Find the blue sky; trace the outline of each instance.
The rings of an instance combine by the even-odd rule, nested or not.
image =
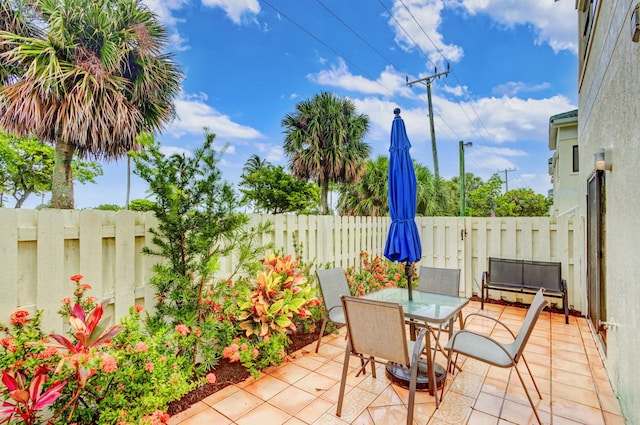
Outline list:
[[[287,165],[282,149],[282,118],[301,101],[325,90],[353,100],[359,112],[370,116],[370,130],[365,139],[372,147],[372,157],[388,154],[389,134],[394,108],[400,106],[411,143],[412,158],[433,170],[425,85],[406,86],[406,76],[411,82],[445,69],[448,61],[452,73],[431,84],[440,173],[445,179],[459,174],[458,140],[471,141],[474,146],[466,150],[466,170],[486,179],[498,170],[515,169],[508,173],[509,188],[530,187],[543,195],[552,187],[547,173],[549,116],[577,108],[577,19],[573,1],[531,0],[168,0],[146,0],[150,8],[157,12],[171,33],[171,47],[185,74],[180,97],[176,102],[179,118],[157,136],[167,152],[189,151],[203,143],[203,126],[217,134],[217,147],[229,146],[219,165],[225,179],[235,184],[248,157],[254,153],[274,164]],[[97,185],[76,185],[76,208],[86,208],[105,203],[125,204],[126,161],[104,164],[105,175],[99,178]],[[134,178],[131,199],[145,197],[146,183]]]

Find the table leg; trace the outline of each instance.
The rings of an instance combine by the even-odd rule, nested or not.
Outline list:
[[[439,404],[437,394],[437,385],[436,381],[434,364],[431,353],[431,332],[429,328],[429,332],[426,333],[425,350],[427,354],[427,367],[429,379],[429,394],[435,396],[436,402],[436,408]]]

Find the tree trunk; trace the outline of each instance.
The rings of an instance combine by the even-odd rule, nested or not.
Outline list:
[[[328,215],[329,212],[328,207],[328,190],[329,184],[328,180],[325,179],[320,185],[321,189],[321,214],[324,215]]]
[[[16,198],[16,203],[14,208],[18,209],[22,207],[22,206],[26,200],[33,192],[31,191],[25,191],[22,196],[16,197],[14,196],[15,200]]]
[[[51,208],[66,209],[74,209],[74,190],[71,163],[75,149],[69,142],[58,140],[55,145],[54,160],[54,169],[52,179],[52,191]]]

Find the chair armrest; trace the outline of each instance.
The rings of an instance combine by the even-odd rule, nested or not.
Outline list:
[[[489,273],[486,271],[482,273],[482,281],[483,287],[485,283],[488,282]]]
[[[428,329],[426,328],[421,328],[416,338],[412,354],[411,361],[412,363],[418,360],[422,353],[426,347],[426,340]]]
[[[495,318],[491,316],[479,313],[469,313],[465,319],[463,323],[463,329],[467,327],[467,321],[470,317],[474,317],[476,316],[492,320],[504,327],[511,335],[514,339],[516,338],[515,334],[513,332],[507,325]],[[478,334],[481,335],[483,334]]]
[[[510,359],[515,364],[511,355],[505,348],[504,346],[495,340],[488,336],[474,331],[464,329],[456,332],[453,336],[451,340],[451,345],[450,350],[455,352],[455,341],[458,336],[462,334],[470,334],[484,339],[496,346]]]

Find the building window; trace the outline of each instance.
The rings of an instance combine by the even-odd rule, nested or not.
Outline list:
[[[579,154],[578,145],[574,145],[573,148],[573,162],[572,171],[575,172],[579,172]]]

